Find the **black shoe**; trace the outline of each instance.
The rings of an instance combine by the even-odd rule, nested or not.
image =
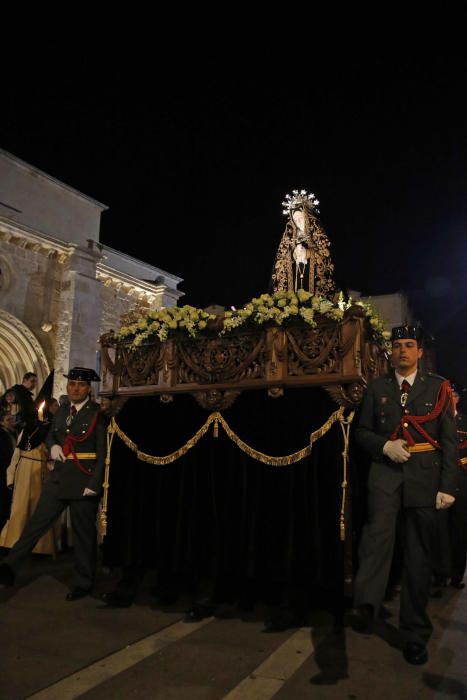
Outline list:
[[[16,576],[14,570],[7,564],[3,562],[0,566],[0,585],[9,586],[13,586],[15,581]]]
[[[101,609],[129,608],[133,602],[133,597],[124,596],[115,591],[102,595],[102,602],[96,608]]]
[[[423,644],[415,642],[410,642],[404,647],[403,652],[403,656],[405,660],[409,663],[413,665],[421,665],[425,664],[428,660],[428,653],[426,648]]]
[[[213,616],[214,610],[214,606],[202,604],[195,604],[192,608],[185,613],[184,622],[198,622],[205,618]]]
[[[345,616],[345,624],[351,627],[355,631],[365,634],[370,634],[373,632],[374,624],[374,619],[373,606],[369,604],[363,604],[348,611]]]
[[[460,590],[464,588],[465,588],[465,584],[462,579],[456,578],[452,578],[454,579],[451,579],[450,585],[455,588]]]
[[[303,615],[300,614],[293,610],[285,609],[274,613],[271,617],[265,620],[263,632],[268,633],[282,632],[289,629],[303,626],[306,622]]]
[[[67,593],[66,597],[66,601],[75,601],[87,596],[91,594],[91,589],[84,589],[78,586],[76,586]]]
[[[433,577],[433,586],[436,588],[442,588],[447,586],[447,582],[448,580],[446,576],[443,576],[437,575]]]

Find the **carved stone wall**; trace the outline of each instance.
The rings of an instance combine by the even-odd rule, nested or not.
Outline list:
[[[55,368],[54,395],[58,397],[65,392],[66,381],[63,375],[71,365],[96,367],[96,356],[99,336],[111,329],[119,329],[121,316],[133,308],[160,308],[162,301],[167,305],[173,305],[180,293],[175,290],[168,297],[164,284],[151,290],[151,285],[133,280],[125,274],[123,283],[116,274],[99,272],[102,255],[99,247],[91,245],[86,247],[51,244],[47,237],[42,238],[0,222],[0,308],[35,338],[36,352],[31,354],[19,352],[19,344],[13,344],[9,354],[0,346],[0,363],[6,383],[20,382],[25,371],[37,370],[38,366]],[[26,367],[28,356],[34,364]],[[43,355],[39,365],[35,358]],[[4,339],[9,331],[3,328]]]

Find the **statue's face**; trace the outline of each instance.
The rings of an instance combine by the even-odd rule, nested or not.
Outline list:
[[[297,210],[293,212],[292,217],[295,224],[300,232],[303,232],[305,229],[305,214],[303,210]]]

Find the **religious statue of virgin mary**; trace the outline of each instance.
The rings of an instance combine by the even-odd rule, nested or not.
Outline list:
[[[277,253],[272,276],[273,291],[295,291],[303,289],[317,295],[327,297],[336,289],[332,276],[334,268],[329,251],[330,243],[317,218],[319,200],[315,198],[314,194],[309,194],[304,190],[293,190],[292,195],[287,194],[283,204],[283,212],[287,217],[287,223]]]

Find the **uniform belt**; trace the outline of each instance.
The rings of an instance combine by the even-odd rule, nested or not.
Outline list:
[[[97,456],[96,453],[77,452],[75,455],[71,454],[71,453],[67,456],[66,460],[72,460],[76,457],[79,460],[95,460]]]
[[[463,464],[467,464],[467,457],[462,457],[464,458],[460,458],[459,463],[465,465]]]
[[[437,450],[434,446],[427,442],[417,443],[413,445],[409,445],[404,447],[408,452],[413,453],[431,452]]]

